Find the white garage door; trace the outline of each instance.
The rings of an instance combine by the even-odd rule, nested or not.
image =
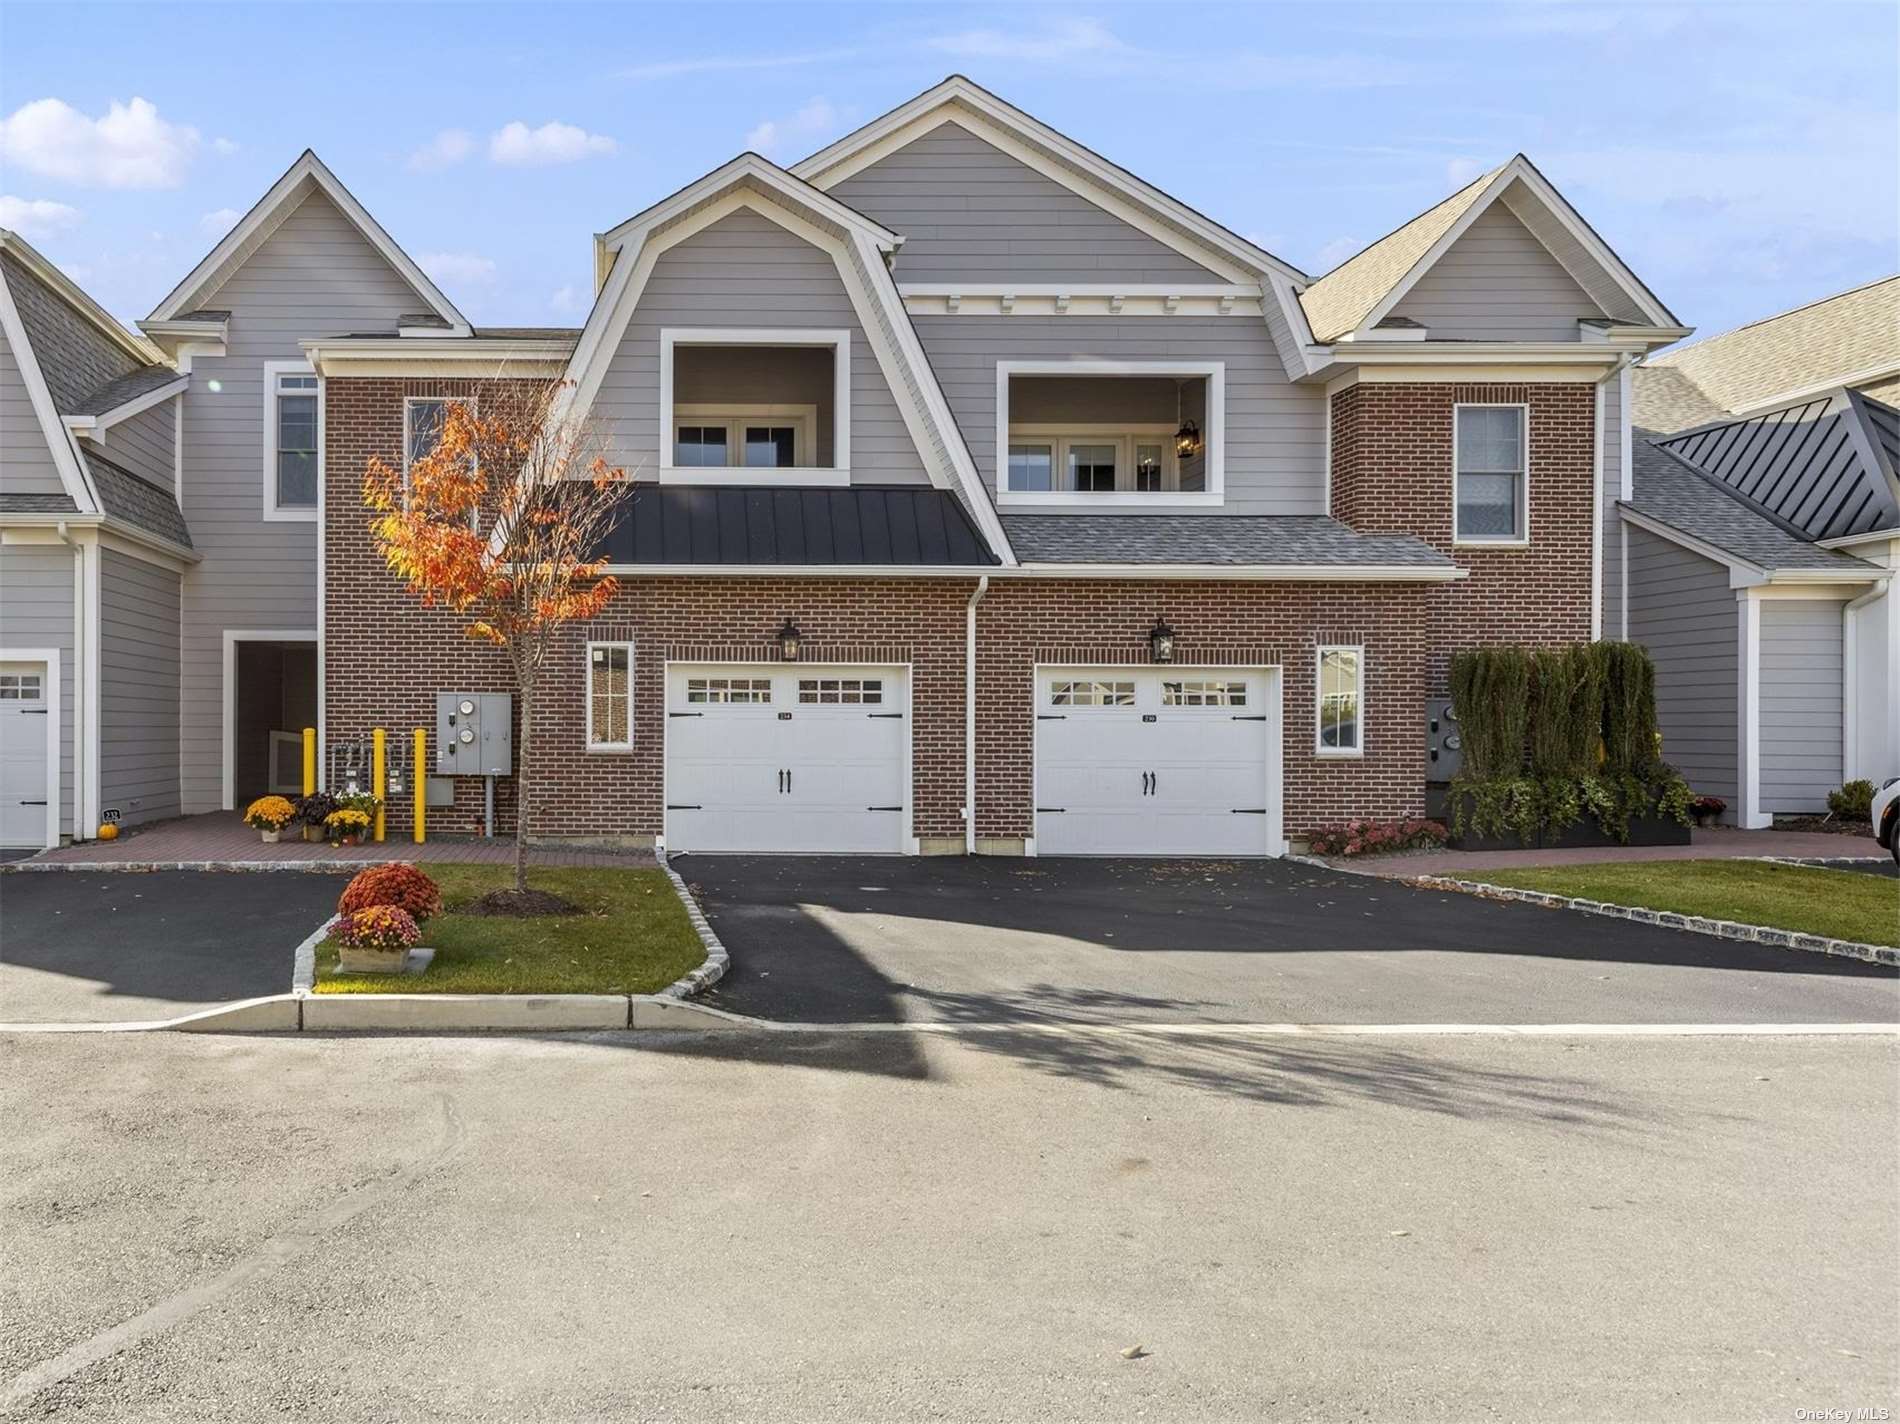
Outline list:
[[[1036,673],[1036,832],[1038,854],[1232,856],[1279,854],[1279,786],[1269,777],[1279,722],[1277,673],[1260,669],[1043,668]]]
[[[51,792],[52,763],[49,748],[49,724],[52,720],[46,663],[0,662],[0,845],[9,848],[42,847],[48,844],[48,804]]]
[[[903,668],[762,665],[673,665],[668,668],[666,735],[666,845],[676,852],[898,852],[907,848],[906,750],[909,736],[907,686]]]

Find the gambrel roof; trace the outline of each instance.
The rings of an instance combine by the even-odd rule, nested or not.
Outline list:
[[[1518,154],[1375,242],[1306,287],[1299,298],[1316,341],[1327,344],[1372,331],[1465,231],[1493,204],[1502,200],[1609,318],[1635,326],[1678,328],[1679,322],[1523,154]]]

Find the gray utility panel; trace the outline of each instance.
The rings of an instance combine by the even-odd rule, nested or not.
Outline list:
[[[512,694],[449,692],[437,694],[436,772],[447,775],[507,776],[512,774]]]

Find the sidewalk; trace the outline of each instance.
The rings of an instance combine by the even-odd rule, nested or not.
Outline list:
[[[1842,859],[1879,856],[1885,853],[1872,836],[1766,830],[1750,831],[1721,827],[1693,830],[1690,846],[1624,847],[1473,852],[1439,851],[1362,859],[1331,859],[1329,864],[1383,876],[1460,875],[1476,872],[1547,866],[1773,856],[1777,857]]]
[[[98,841],[42,852],[24,865],[77,864],[105,867],[157,864],[215,867],[234,863],[323,865],[341,867],[390,861],[511,865],[515,849],[511,839],[479,840],[433,838],[419,845],[404,837],[350,848],[288,839],[269,845],[234,812],[218,812],[164,821],[129,831],[114,841]],[[530,849],[530,862],[537,866],[609,867],[653,865],[655,860],[649,852],[553,848]]]

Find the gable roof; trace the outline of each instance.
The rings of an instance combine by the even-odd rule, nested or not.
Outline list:
[[[1746,418],[1723,421],[1652,442],[1720,486],[1722,490],[1795,536],[1811,541],[1831,540],[1900,528],[1900,484],[1892,441],[1900,444],[1900,413],[1855,392],[1838,392]]]
[[[324,193],[343,215],[416,292],[433,313],[448,323],[451,333],[466,335],[471,326],[445,295],[311,150],[306,149],[249,211],[151,313],[147,322],[172,321],[195,309],[250,257],[313,189]]]
[[[1632,387],[1632,422],[1638,429],[1659,433],[1675,433],[1697,426],[1721,420],[1730,413],[1717,403],[1686,373],[1672,367],[1655,365],[1645,362],[1630,368]]]
[[[1335,342],[1376,326],[1465,231],[1493,203],[1502,199],[1609,316],[1628,318],[1632,324],[1677,328],[1677,320],[1521,152],[1362,250],[1305,288],[1299,299],[1317,342]]]
[[[1039,171],[1110,210],[1135,208],[1170,235],[1170,243],[1198,262],[1214,254],[1254,274],[1271,274],[1295,283],[1308,280],[1300,270],[962,76],[955,74],[790,167],[791,174],[826,189],[933,124],[955,118],[985,138],[1004,140],[1001,146]]]
[[[1647,360],[1646,367],[1672,371],[1689,382],[1723,412],[1745,413],[1764,405],[1839,386],[1854,385],[1886,372],[1900,371],[1900,275],[1894,275],[1705,339]]]
[[[1886,570],[1844,553],[1815,544],[1747,502],[1655,442],[1638,437],[1632,444],[1633,492],[1621,507],[1643,527],[1664,526],[1656,531],[1707,556],[1764,576],[1782,572],[1835,576],[1847,582],[1885,576]]]

